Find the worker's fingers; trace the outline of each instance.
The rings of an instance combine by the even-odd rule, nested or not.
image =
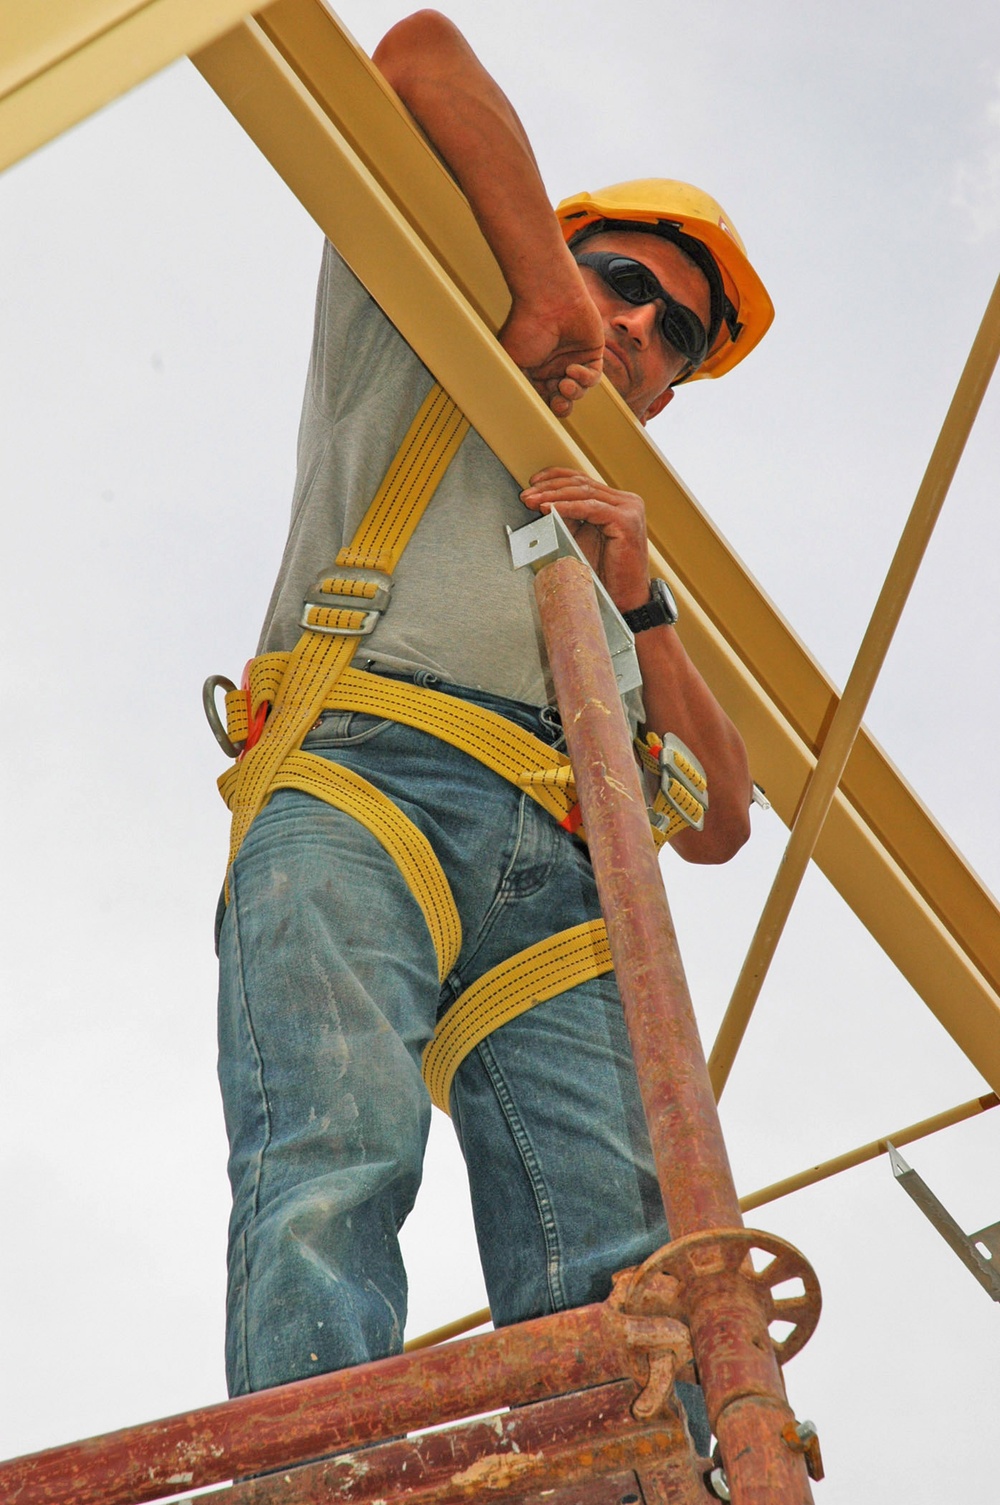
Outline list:
[[[567,366],[566,373],[563,381],[571,381],[582,390],[587,390],[594,386],[600,381],[602,373],[602,365],[600,361],[595,364],[589,364],[573,363]]]
[[[601,317],[580,283],[580,297],[568,306],[533,305],[516,299],[499,335],[502,345],[528,378],[534,388],[559,418],[569,417],[573,407],[600,379],[603,363],[604,344]]]
[[[524,505],[539,513],[557,512],[575,536],[585,556],[600,576],[615,602],[623,608],[631,608],[648,596],[648,550],[644,503],[638,495],[609,487],[580,472],[564,467],[550,467],[533,474],[530,485],[521,494]]]
[[[627,510],[610,502],[593,497],[580,497],[549,500],[541,502],[537,510],[545,513],[556,511],[565,519],[575,519],[588,522],[602,530],[605,534],[619,536],[634,535],[638,538],[644,531],[640,520]]]
[[[599,480],[569,467],[554,466],[543,469],[533,474],[530,478],[528,490],[533,492],[538,489],[569,485],[592,490],[599,494],[635,497],[634,494],[618,491]]]
[[[636,494],[615,489],[582,474],[562,467],[554,467],[532,475],[530,485],[521,494],[525,504],[537,510],[545,503],[568,501],[584,501],[589,498],[608,504],[612,507],[641,518],[644,514],[644,503]]]
[[[564,498],[572,499],[590,496],[619,505],[641,505],[639,499],[632,494],[620,492],[584,478],[565,478],[533,484],[523,495],[526,501],[548,500]]]
[[[534,388],[558,417],[567,417],[576,402],[581,399],[600,376],[600,372],[593,372],[584,367],[575,367],[571,368],[582,375],[580,380],[570,376],[544,379],[529,377]]]
[[[567,467],[554,466],[544,468],[533,474],[530,478],[529,486],[534,487],[545,481],[572,478],[579,480],[586,480],[590,479],[574,469]]]

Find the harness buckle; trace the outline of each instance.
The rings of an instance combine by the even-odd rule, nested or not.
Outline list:
[[[704,825],[704,813],[709,804],[707,781],[703,767],[683,742],[672,733],[663,737],[658,756],[660,785],[657,800],[662,809],[649,811],[651,823],[660,831],[667,832],[675,816],[693,829],[701,831]],[[674,815],[665,813],[663,806]]]
[[[367,636],[373,631],[388,605],[393,584],[391,576],[382,571],[349,566],[334,565],[332,570],[317,581],[305,599],[298,624],[302,627],[336,636],[355,637]],[[345,612],[363,613],[360,625],[348,627],[317,619],[317,614]]]

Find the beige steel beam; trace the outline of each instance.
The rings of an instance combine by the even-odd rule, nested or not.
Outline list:
[[[834,717],[813,775],[792,826],[792,834],[754,934],[708,1064],[717,1096],[721,1095],[785,925],[847,763],[867,705],[1000,354],[1000,282],[998,278],[962,374]]]
[[[837,691],[758,586],[607,382],[578,407],[567,427],[596,470],[611,483],[639,492],[646,499],[652,542],[667,558],[670,577],[696,599],[713,628],[735,649],[779,715],[774,736],[782,740],[786,723],[815,755],[837,706]],[[461,289],[494,330],[502,323],[510,302],[503,279],[464,198],[375,69],[318,0],[277,0],[259,19],[264,30]],[[842,778],[845,795],[995,992],[1000,992],[1000,910],[875,742],[862,729]],[[783,758],[767,738],[768,757],[755,747],[754,769],[786,823],[790,824],[802,789],[796,786],[794,803],[776,786],[770,764]],[[684,637],[701,669],[714,678],[714,649],[686,610]]]
[[[525,477],[540,464],[581,464],[581,453],[598,472],[645,495],[685,602],[685,641],[749,741],[755,772],[789,825],[813,770],[822,728],[836,705],[835,693],[606,383],[580,406],[571,426],[557,423],[468,309],[454,284],[467,291],[495,329],[507,310],[506,292],[466,204],[379,76],[316,0],[278,0],[258,23],[249,21],[193,60],[422,357],[515,476]],[[816,860],[992,1086],[1000,1086],[1000,1002],[986,970],[1000,955],[1000,914],[890,765],[872,748],[881,782],[880,808],[860,810],[849,784],[837,797],[817,848]],[[902,863],[906,819],[923,823],[921,861]],[[421,216],[418,196],[430,182],[428,215]],[[448,245],[444,275],[436,253]],[[887,810],[894,839],[886,841]],[[944,865],[950,881],[937,883]]]
[[[200,47],[231,28],[254,7],[245,0],[0,0],[0,170],[9,166],[176,59]]]
[[[524,479],[544,464],[582,465],[585,459],[555,415],[536,397],[527,380],[507,356],[482,320],[472,315],[464,297],[256,21],[251,20],[195,56],[193,61],[345,258],[406,339],[515,475]]]

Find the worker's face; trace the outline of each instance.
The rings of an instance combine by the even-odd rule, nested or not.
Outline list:
[[[671,384],[685,368],[685,359],[667,342],[660,324],[663,302],[633,305],[617,296],[592,267],[580,266],[589,293],[603,318],[605,343],[604,373],[643,424],[660,411],[672,397]],[[666,291],[697,314],[707,329],[710,317],[710,291],[706,277],[674,243],[652,233],[614,230],[595,235],[579,245],[579,251],[611,251],[630,256],[646,265]]]

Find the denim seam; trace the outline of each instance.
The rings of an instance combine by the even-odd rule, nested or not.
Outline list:
[[[336,749],[349,749],[362,746],[380,734],[387,728],[398,724],[390,718],[374,719],[362,713],[333,711],[325,711],[306,735],[303,745],[311,738],[309,745],[321,756],[325,747]],[[341,734],[331,730],[329,723],[335,717],[340,718],[347,729],[357,722],[373,722],[362,730],[354,732],[346,730]],[[327,737],[312,737],[312,733],[327,731]]]
[[[245,1228],[240,1234],[238,1247],[240,1266],[240,1293],[238,1303],[239,1314],[238,1319],[241,1376],[233,1376],[236,1383],[235,1393],[246,1393],[252,1389],[249,1370],[249,1349],[246,1313],[249,1278],[249,1263],[247,1249],[247,1236]]]
[[[550,855],[546,864],[545,875],[530,891],[513,891],[510,885],[511,876],[520,855],[524,839],[525,818],[528,811],[529,796],[523,793],[518,801],[516,834],[510,858],[497,886],[496,894],[475,935],[473,949],[461,958],[461,967],[455,969],[446,981],[453,989],[456,997],[477,979],[467,977],[473,962],[487,941],[499,918],[508,905],[523,898],[532,898],[548,883],[554,858]]]
[[[533,1192],[545,1249],[546,1283],[553,1311],[565,1310],[567,1304],[561,1277],[562,1260],[557,1226],[546,1187],[530,1137],[516,1108],[502,1071],[491,1049],[488,1038],[475,1047],[490,1079],[499,1104],[513,1138]]]
[[[263,1062],[248,1003],[239,924],[238,889],[235,866],[230,872],[230,905],[232,910],[233,942],[236,956],[241,1010],[256,1063],[256,1076],[265,1125],[265,1131],[255,1159],[254,1181],[250,1220],[240,1236],[242,1263],[242,1289],[239,1320],[243,1366],[248,1390],[252,1388],[250,1376],[249,1347],[246,1314],[249,1280],[248,1230],[260,1209],[260,1189],[264,1157],[271,1141],[273,1128],[268,1100],[263,1081]]]
[[[445,982],[453,988],[456,997],[469,985],[465,979],[465,973],[484,945],[497,919],[505,907],[509,897],[506,885],[520,853],[524,827],[524,802],[526,797],[522,796],[518,805],[515,837],[510,858],[498,884],[495,896],[480,925],[475,937],[473,949],[463,960],[462,969],[456,967]]]

